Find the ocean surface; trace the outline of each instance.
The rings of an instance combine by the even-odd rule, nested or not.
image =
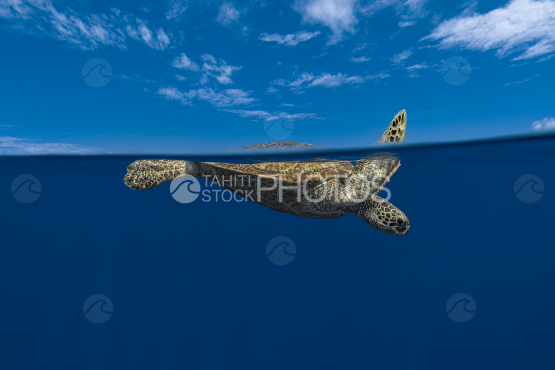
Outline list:
[[[382,234],[351,213],[336,219],[307,219],[277,212],[250,201],[199,198],[186,204],[175,200],[168,182],[147,191],[131,191],[122,181],[128,165],[138,159],[160,158],[245,163],[264,161],[323,159],[352,161],[376,152],[376,147],[351,150],[312,150],[295,152],[227,152],[210,155],[161,155],[0,157],[1,250],[0,263],[0,369],[517,369],[555,369],[555,246],[553,241],[555,198],[555,136],[549,135],[450,144],[380,147],[401,157],[401,166],[386,186],[391,193],[390,201],[409,217],[411,228],[405,237]],[[212,195],[220,188],[208,187]],[[208,189],[202,179],[201,190]]]

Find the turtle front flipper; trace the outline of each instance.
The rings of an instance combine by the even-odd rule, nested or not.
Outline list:
[[[133,190],[141,190],[153,188],[162,183],[165,182],[171,181],[179,175],[187,173],[188,166],[190,167],[189,162],[180,160],[138,160],[131,164],[127,168],[127,173],[124,179],[124,183]]]
[[[360,217],[375,229],[387,234],[394,235],[404,236],[408,233],[410,226],[409,221],[405,214],[396,207],[384,199],[374,194],[373,194],[362,202],[355,206],[357,208],[353,213]]]
[[[376,144],[401,143],[403,143],[405,139],[406,127],[407,120],[406,111],[402,110],[394,117],[388,128],[384,133]]]

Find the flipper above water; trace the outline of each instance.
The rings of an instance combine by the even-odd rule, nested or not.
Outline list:
[[[376,144],[403,143],[405,139],[406,128],[407,118],[406,111],[402,110],[394,117],[388,128],[384,133]]]

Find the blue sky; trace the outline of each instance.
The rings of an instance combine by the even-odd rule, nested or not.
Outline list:
[[[555,128],[554,80],[555,54],[555,1],[532,0],[456,2],[416,0],[401,1],[311,0],[285,1],[104,1],[0,0],[0,66],[2,73],[0,89],[0,153],[177,152],[211,152],[239,146],[286,140],[336,147],[368,146],[376,142],[398,110],[406,109],[408,118],[407,143],[450,141],[543,131]]]

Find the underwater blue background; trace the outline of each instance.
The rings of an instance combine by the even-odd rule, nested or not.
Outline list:
[[[0,157],[0,197],[1,211],[0,306],[0,369],[435,369],[554,368],[555,285],[552,211],[555,206],[555,136],[533,138],[448,145],[395,148],[402,165],[387,186],[392,192],[391,202],[408,216],[412,227],[405,238],[381,234],[352,214],[333,220],[304,219],[276,212],[251,202],[208,202],[178,203],[171,197],[167,183],[148,191],[132,191],[122,183],[127,165],[144,156]],[[9,192],[15,177],[29,173],[41,181],[40,198],[29,204],[18,203]],[[286,236],[295,243],[297,252],[293,262],[279,267],[266,258],[266,245],[275,236]],[[113,314],[104,323],[92,323],[83,314],[83,302],[93,294],[103,294],[113,302]],[[535,203],[523,203],[514,193],[516,179],[528,173],[540,177],[545,187],[543,196]],[[445,310],[448,299],[459,292],[474,298],[476,314],[466,322],[453,321]],[[354,157],[363,152],[328,152],[328,158]],[[518,190],[532,199],[539,187]]]

